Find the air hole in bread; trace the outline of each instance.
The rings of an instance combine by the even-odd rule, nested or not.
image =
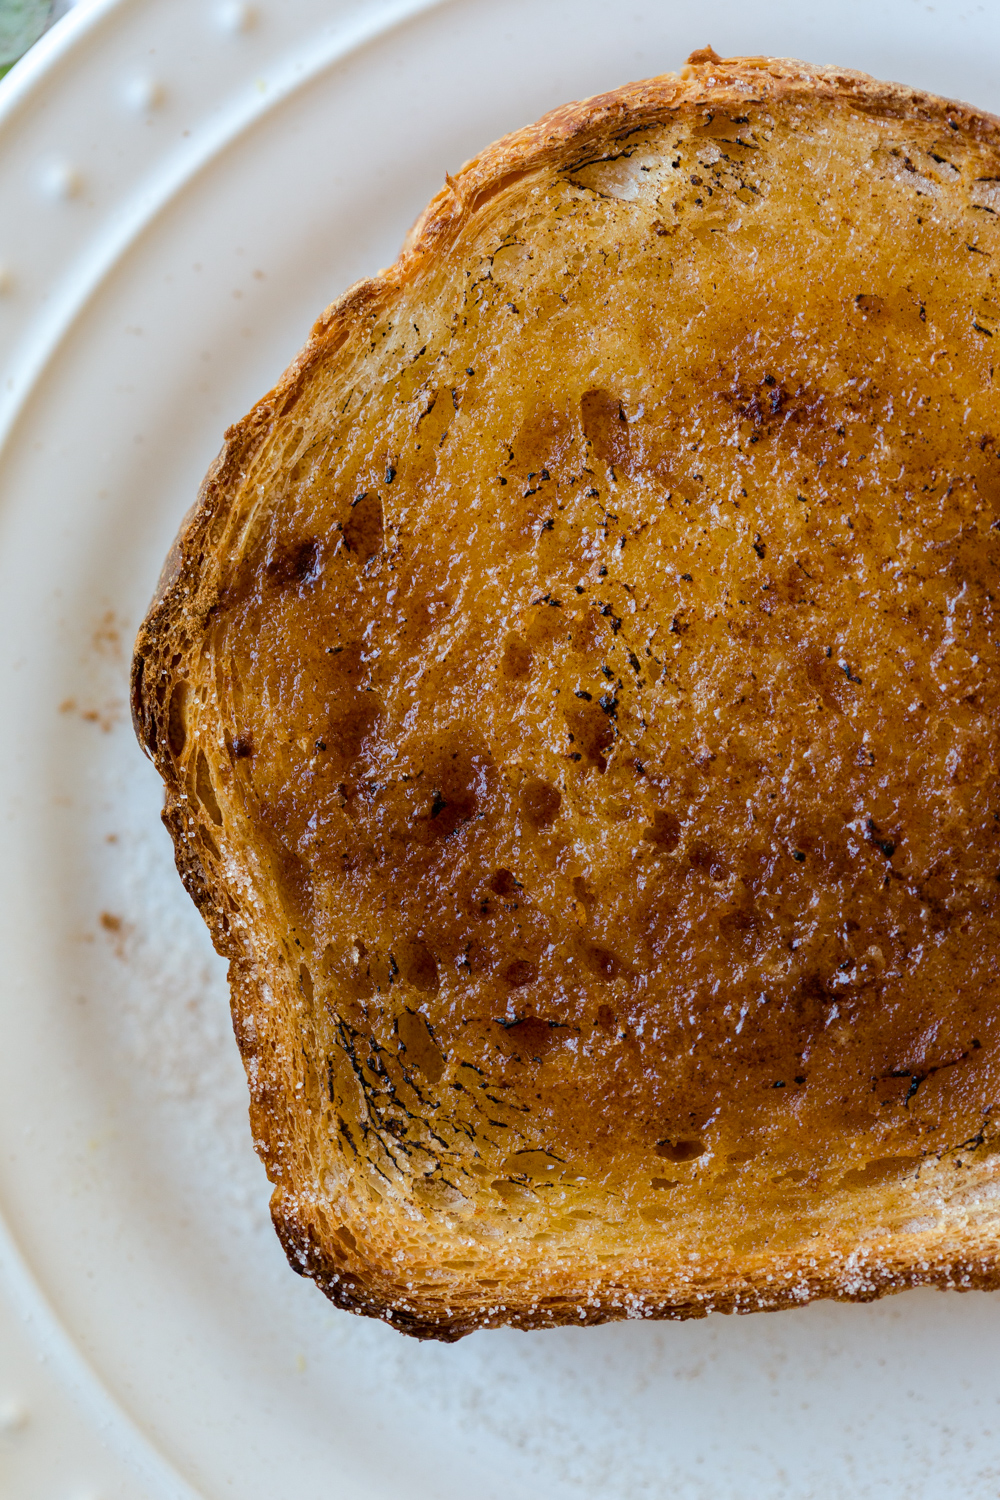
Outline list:
[[[521,789],[521,802],[528,821],[535,827],[541,829],[549,826],[554,820],[559,810],[562,798],[560,792],[548,782],[540,778],[529,778]]]
[[[627,202],[639,198],[643,188],[643,163],[658,160],[647,153],[630,153],[608,159],[591,162],[573,170],[570,180],[575,184],[590,190],[601,196]]]
[[[650,1179],[650,1187],[655,1191],[664,1191],[669,1190],[679,1185],[679,1180],[657,1177]]]
[[[500,177],[480,190],[473,199],[469,207],[472,213],[477,212],[497,196],[520,182],[529,175],[528,171],[517,170]]]
[[[681,1163],[693,1160],[703,1155],[706,1149],[704,1142],[699,1139],[680,1139],[678,1140],[664,1140],[658,1143],[655,1148],[655,1154],[662,1159],[677,1163]]]
[[[521,988],[531,984],[537,980],[539,972],[537,965],[529,960],[523,959],[514,959],[507,962],[501,970],[501,976],[506,983],[513,988]]]
[[[397,1032],[408,1061],[432,1084],[439,1081],[446,1069],[446,1061],[435,1042],[426,1018],[421,1012],[405,1010],[397,1020]]]
[[[378,495],[367,493],[358,497],[352,507],[349,519],[344,523],[342,530],[345,546],[352,555],[363,565],[379,554],[384,549],[384,518],[382,502]]]
[[[521,884],[517,881],[512,872],[504,868],[499,868],[488,883],[488,890],[502,897],[509,898],[514,898],[522,888]]]
[[[538,1017],[530,1017],[504,1027],[505,1050],[509,1050],[522,1060],[542,1061],[551,1048],[561,1040],[560,1032],[565,1033],[568,1029]]]
[[[220,856],[220,852],[216,842],[206,828],[200,828],[198,832],[199,841],[217,860]]]
[[[314,999],[314,987],[311,973],[308,967],[304,964],[300,966],[299,977],[299,981],[301,990],[308,1005],[312,1007]]]
[[[266,576],[271,583],[278,587],[301,587],[315,582],[322,570],[322,549],[316,539],[304,539],[275,549],[266,567]]]
[[[433,1209],[459,1211],[469,1206],[469,1200],[454,1186],[440,1178],[429,1177],[415,1182],[413,1188],[414,1197]]]
[[[188,693],[188,683],[182,679],[176,683],[170,698],[168,710],[167,735],[168,748],[176,761],[183,752],[187,737],[187,728],[185,711]]]
[[[614,470],[629,473],[632,467],[631,434],[622,404],[619,398],[604,390],[597,389],[586,392],[581,401],[581,413],[585,434],[597,457]]]
[[[578,876],[573,878],[573,891],[575,902],[582,906],[586,915],[589,916],[593,911],[596,905],[596,900],[584,877]]]
[[[418,449],[426,450],[441,446],[444,442],[456,410],[456,392],[454,388],[447,388],[435,391],[430,396],[428,402],[417,423]]]
[[[501,662],[501,670],[504,676],[514,681],[521,681],[529,676],[533,659],[533,654],[529,645],[518,636],[513,636],[507,642]]]
[[[657,809],[653,815],[653,822],[645,829],[644,838],[658,849],[666,853],[672,852],[677,846],[680,840],[681,826],[679,819],[672,813]]]
[[[343,949],[337,950],[329,943],[324,949],[320,961],[321,973],[327,981],[334,980],[336,993],[356,1003],[372,998],[380,984],[388,986],[390,976],[389,965],[378,954],[370,954],[364,942],[360,938],[356,938]]]
[[[702,871],[715,881],[722,881],[728,876],[729,872],[727,864],[720,853],[711,846],[703,842],[696,842],[691,849],[689,855],[689,862],[692,867]]]
[[[525,635],[530,648],[539,651],[551,650],[553,642],[566,639],[569,620],[562,609],[549,601],[537,601],[525,627]]]
[[[357,1242],[351,1230],[346,1226],[341,1226],[333,1232],[333,1236],[341,1242],[345,1249],[353,1253],[357,1253]]]
[[[538,1202],[537,1197],[533,1191],[524,1184],[498,1178],[491,1183],[491,1187],[504,1201],[516,1204],[525,1205]]]
[[[605,980],[612,980],[621,976],[625,971],[625,967],[617,956],[610,950],[604,947],[596,945],[589,945],[584,951],[589,965],[593,971]]]
[[[565,1165],[560,1159],[545,1150],[529,1149],[514,1153],[503,1161],[503,1170],[514,1176],[523,1176],[538,1182],[554,1182],[562,1172]]]
[[[310,447],[298,456],[288,473],[291,483],[297,484],[311,474],[316,460],[316,455],[314,449]],[[294,436],[296,441],[301,440],[301,431]]]
[[[196,762],[195,794],[198,800],[208,813],[214,823],[221,826],[223,818],[212,781],[207,760],[203,751],[199,749]]]
[[[759,950],[763,943],[763,926],[760,916],[753,907],[744,906],[720,916],[718,924],[720,935],[735,947],[742,949],[746,956],[751,957]]]
[[[567,711],[565,715],[568,733],[573,743],[575,753],[581,755],[588,764],[595,765],[602,774],[607,768],[607,753],[614,743],[615,733],[613,722],[597,704],[590,703]]]
[[[440,986],[439,970],[434,954],[426,943],[418,937],[412,936],[395,943],[393,953],[401,979],[421,993],[436,994]]]
[[[920,1164],[921,1158],[917,1157],[894,1156],[872,1160],[862,1167],[850,1169],[840,1179],[840,1187],[857,1188],[884,1185],[900,1179],[915,1171]]]
[[[475,743],[475,736],[467,729],[463,735],[455,734],[443,743],[438,743],[427,757],[424,766],[424,784],[431,788],[429,804],[413,831],[422,842],[437,842],[448,838],[476,816],[488,794],[494,766],[489,753],[469,749],[469,742]]]

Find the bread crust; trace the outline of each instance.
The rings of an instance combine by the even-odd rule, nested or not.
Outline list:
[[[394,265],[346,290],[318,319],[303,349],[270,392],[230,429],[171,551],[137,640],[132,669],[132,711],[136,734],[166,783],[164,821],[172,837],[180,876],[230,966],[234,1028],[248,1069],[254,1142],[275,1187],[271,1210],[292,1269],[310,1278],[340,1307],[384,1320],[415,1337],[452,1341],[478,1328],[505,1325],[526,1329],[591,1324],[629,1317],[680,1318],[794,1306],[818,1298],[863,1301],[918,1285],[996,1290],[1000,1273],[989,1234],[946,1242],[915,1260],[913,1244],[835,1245],[822,1257],[785,1256],[779,1285],[772,1282],[773,1262],[747,1262],[742,1275],[707,1276],[665,1296],[642,1254],[625,1255],[606,1278],[585,1278],[564,1265],[532,1278],[526,1290],[502,1286],[492,1295],[462,1291],[451,1306],[437,1294],[410,1293],[403,1306],[390,1268],[358,1250],[352,1236],[333,1244],[320,1209],[309,1209],[290,1175],[288,1141],[301,1127],[289,1096],[288,1035],[263,1037],[260,1019],[276,974],[264,971],[252,936],[255,923],[279,921],[226,851],[211,799],[192,796],[193,741],[177,699],[234,585],[223,565],[238,526],[241,536],[254,524],[250,512],[235,514],[263,453],[294,414],[317,371],[357,358],[373,324],[432,265],[448,257],[461,238],[528,175],[546,169],[564,171],[614,153],[625,137],[644,127],[685,120],[704,110],[806,102],[847,108],[881,120],[939,127],[1000,153],[1000,121],[975,109],[849,71],[772,58],[718,59],[710,49],[694,54],[682,73],[640,82],[554,110],[535,124],[498,141],[460,168],[420,215]],[[264,1055],[286,1059],[271,1068]],[[955,1149],[976,1150],[976,1141]]]

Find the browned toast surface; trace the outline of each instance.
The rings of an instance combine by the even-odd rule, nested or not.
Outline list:
[[[475,1328],[786,1306],[815,1296],[866,1297],[911,1284],[997,1285],[998,840],[997,589],[1000,584],[1000,422],[994,385],[1000,253],[1000,136],[990,117],[857,74],[705,53],[684,71],[561,109],[470,162],[426,210],[397,263],[329,308],[294,366],[228,438],[178,542],[136,647],[136,727],[162,773],[180,872],[232,966],[233,1016],[250,1083],[254,1136],[274,1185],[273,1217],[292,1262],[338,1302],[424,1336],[454,1338]]]

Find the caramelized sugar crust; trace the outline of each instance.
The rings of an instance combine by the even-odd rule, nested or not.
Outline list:
[[[997,602],[1000,510],[997,393],[1000,164],[993,121],[849,74],[711,57],[673,77],[562,111],[471,164],[429,208],[401,262],[333,307],[283,384],[232,433],[139,643],[137,720],[164,773],[181,869],[234,964],[234,1014],[253,1089],[255,1134],[276,1186],[275,1217],[292,1259],[339,1301],[442,1338],[479,1326],[779,1304],[821,1293],[858,1296],[923,1279],[992,1284],[994,1229],[977,1221],[967,1183],[986,1193],[998,1052]]]

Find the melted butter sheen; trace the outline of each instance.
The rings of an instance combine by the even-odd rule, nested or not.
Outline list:
[[[292,410],[271,435],[269,505],[223,589],[210,640],[234,770],[226,795],[271,861],[304,970],[325,1097],[389,1170],[427,1176],[422,1193],[490,1193],[513,1210],[553,1174],[638,1196],[653,1227],[698,1173],[724,1184],[756,1159],[787,1189],[850,1162],[861,1187],[976,1135],[995,1096],[998,1023],[997,587],[1000,558],[1000,424],[994,380],[1000,221],[983,198],[986,149],[906,122],[905,150],[887,123],[844,108],[832,151],[828,117],[803,104],[638,131],[613,162],[528,174],[472,218],[445,264],[430,262],[316,373],[308,423]]]

